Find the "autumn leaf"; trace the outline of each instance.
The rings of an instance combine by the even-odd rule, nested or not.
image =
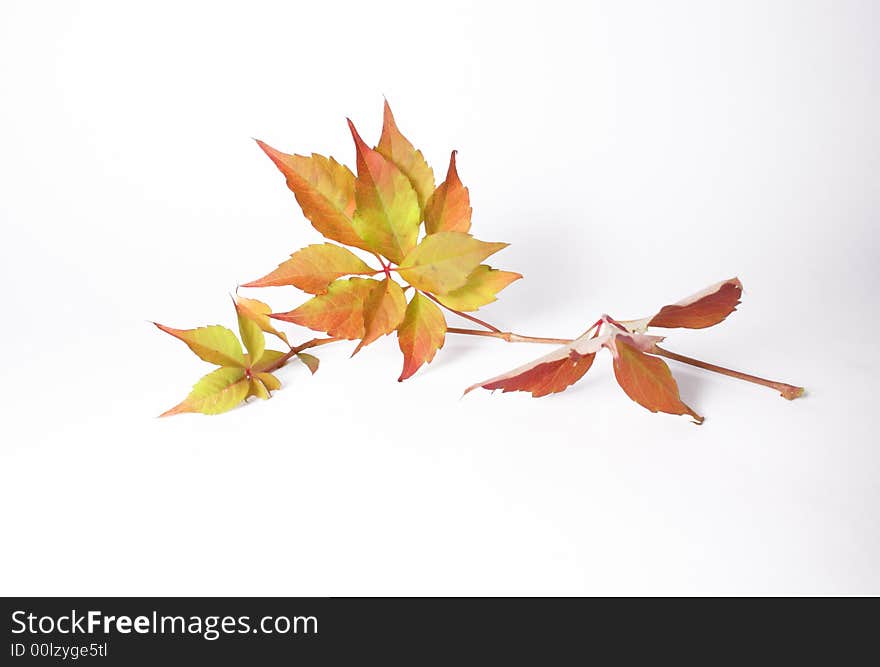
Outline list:
[[[248,352],[247,362],[249,366],[256,364],[261,360],[265,349],[265,338],[262,331],[255,321],[239,311],[236,304],[237,317],[241,339],[243,341]]]
[[[367,249],[379,253],[397,264],[415,247],[418,237],[421,215],[417,195],[409,180],[393,162],[364,143],[350,119],[349,126],[356,146],[357,162],[357,178],[355,182],[355,192],[356,210],[353,221],[354,227]]]
[[[484,259],[506,247],[507,243],[490,243],[480,241],[465,233],[445,231],[426,236],[417,247],[412,250],[399,265],[399,273],[405,280],[418,289],[438,295],[446,294],[465,285],[470,275]]]
[[[325,293],[329,284],[340,277],[354,274],[371,275],[376,272],[353,253],[345,248],[327,243],[310,245],[292,254],[288,260],[279,265],[277,269],[257,280],[244,284],[242,287],[294,286],[308,293],[317,294]]]
[[[461,182],[458,175],[456,165],[456,151],[452,151],[446,179],[432,194],[425,207],[425,221],[427,234],[432,234],[442,231],[454,231],[466,233],[470,231],[472,211],[470,204],[469,191]]]
[[[500,389],[504,392],[515,391],[529,391],[533,397],[541,397],[561,392],[582,378],[592,365],[595,354],[583,355],[571,354],[564,358],[538,364],[533,367],[510,378],[495,381],[483,385],[484,389],[493,390]]]
[[[469,275],[466,282],[463,286],[444,295],[437,295],[438,300],[446,306],[455,310],[468,312],[477,310],[482,307],[497,300],[496,294],[515,281],[522,278],[522,274],[494,269],[487,265],[480,265]]]
[[[663,412],[677,415],[688,414],[698,425],[704,419],[681,401],[676,384],[667,365],[660,359],[647,353],[656,351],[656,344],[662,337],[631,333],[610,317],[605,316],[581,337],[534,361],[504,374],[469,387],[465,394],[478,387],[489,390],[526,391],[537,397],[563,391],[582,378],[592,365],[597,352],[604,347],[612,352],[615,376],[620,386],[629,397],[652,412]],[[598,326],[604,331],[600,336]]]
[[[248,354],[243,354],[239,341],[230,329],[217,325],[187,330],[174,329],[155,323],[159,329],[181,340],[198,356],[207,362],[222,366],[200,379],[186,399],[160,416],[168,416],[189,412],[200,412],[206,414],[216,414],[230,410],[243,400],[251,396],[269,399],[270,391],[280,387],[280,382],[269,372],[286,364],[287,354],[278,351],[266,349],[263,331],[256,321],[248,315],[252,312],[238,300],[234,299],[241,338],[245,343]]]
[[[282,153],[261,141],[257,140],[258,144],[286,178],[288,187],[294,194],[305,216],[319,232],[327,238],[346,245],[367,249],[364,242],[354,229],[352,219],[355,208],[355,177],[349,169],[332,158],[314,154],[309,157]]]
[[[335,281],[329,285],[327,293],[316,296],[292,311],[272,314],[272,318],[293,323],[318,331],[325,332],[331,336],[346,339],[358,339],[364,337],[364,305],[367,298],[379,281],[362,278],[349,278]]]
[[[633,331],[643,331],[649,327],[668,328],[685,328],[698,329],[710,327],[721,322],[735,310],[740,301],[743,287],[738,278],[733,278],[715,284],[674,304],[663,306],[657,314],[642,319],[622,322],[628,328]]]
[[[285,343],[289,345],[287,337],[285,333],[277,330],[272,324],[269,317],[271,310],[270,306],[258,300],[243,297],[236,295],[234,298],[234,302],[238,315],[247,317],[256,323],[263,332],[272,334],[280,339]]]
[[[195,354],[205,361],[221,366],[244,368],[246,364],[239,341],[233,332],[226,327],[214,325],[194,329],[184,330],[176,329],[155,323],[154,324],[161,330],[184,342]]]
[[[433,171],[420,151],[416,150],[406,137],[399,131],[389,105],[386,99],[384,107],[383,127],[379,143],[375,150],[396,165],[401,172],[408,178],[417,195],[420,209],[424,209],[427,201],[434,191],[434,176]]]
[[[664,306],[650,321],[648,326],[666,328],[675,328],[679,327],[697,329],[709,327],[719,323],[734,311],[739,303],[742,292],[742,285],[736,277],[732,279],[718,283],[675,304]]]
[[[402,381],[410,377],[424,364],[430,363],[439,349],[444,345],[447,326],[443,313],[434,303],[420,293],[416,293],[407,307],[404,318],[398,329],[398,344],[404,356],[404,366],[398,381]]]
[[[540,397],[563,391],[583,377],[592,365],[596,354],[609,340],[609,336],[593,337],[588,333],[570,344],[561,347],[534,361],[521,366],[509,372],[471,386],[465,390],[465,394],[477,388],[483,388],[492,391],[501,389],[503,393],[514,391],[529,391],[533,397]]]
[[[677,385],[666,363],[657,357],[648,355],[641,351],[631,337],[619,335],[612,338],[612,345],[614,372],[619,385],[631,399],[652,412],[662,412],[677,415],[687,414],[693,418],[696,424],[701,424],[705,419],[696,413],[680,399]]]
[[[364,303],[363,311],[364,333],[361,341],[353,352],[352,356],[363,348],[382,336],[388,334],[397,329],[403,318],[407,305],[401,286],[396,282],[387,278],[374,286]]]
[[[243,368],[221,367],[202,377],[196,384],[186,399],[160,416],[165,417],[188,412],[199,412],[205,414],[218,414],[232,409],[247,397],[250,387],[250,381]]]
[[[271,396],[270,392],[265,384],[257,377],[251,377],[249,383],[248,392],[245,398],[256,397],[266,401]]]
[[[306,353],[300,353],[296,355],[302,363],[308,368],[312,375],[316,373],[319,367],[320,360],[316,357],[310,354]]]

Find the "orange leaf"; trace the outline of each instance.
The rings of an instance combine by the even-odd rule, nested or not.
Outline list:
[[[364,302],[378,282],[372,279],[354,278],[332,282],[326,294],[316,296],[292,311],[272,314],[272,318],[289,322],[327,333],[334,337],[348,339],[362,338],[364,334]]]
[[[326,293],[328,284],[340,277],[355,274],[372,274],[373,270],[357,256],[345,248],[327,243],[310,245],[294,253],[276,269],[260,279],[241,285],[245,287],[294,286],[308,293],[317,294]]]
[[[675,304],[665,306],[648,321],[648,326],[666,328],[686,328],[699,329],[709,327],[719,323],[734,311],[739,303],[742,292],[742,285],[736,277],[714,285]]]
[[[666,363],[659,358],[643,353],[633,339],[624,335],[618,335],[613,338],[614,372],[619,385],[630,398],[652,412],[661,412],[678,415],[686,414],[691,416],[697,424],[702,424],[703,418],[681,401],[677,385]]]
[[[428,298],[417,292],[407,307],[404,319],[398,330],[398,344],[404,356],[404,366],[398,381],[402,381],[410,377],[424,364],[430,363],[439,349],[444,345],[447,327],[443,312]]]
[[[332,158],[314,154],[309,157],[282,153],[261,141],[257,140],[258,144],[286,178],[288,187],[294,194],[305,216],[319,232],[329,239],[348,245],[365,249],[363,241],[353,229],[352,218],[355,208],[355,177],[349,169]]]
[[[446,180],[434,191],[427,203],[425,210],[425,221],[427,233],[431,234],[441,231],[451,231],[468,232],[471,225],[472,207],[471,209],[468,189],[461,184],[456,167],[456,151],[452,151]]]
[[[379,143],[375,150],[394,163],[408,178],[417,194],[420,208],[424,209],[427,201],[434,190],[434,176],[433,171],[426,161],[421,151],[415,149],[411,142],[401,133],[397,126],[389,105],[386,99],[384,104],[383,127]]]
[[[582,378],[585,373],[590,369],[595,357],[595,353],[583,356],[573,353],[568,357],[555,361],[542,363],[512,377],[482,385],[484,389],[493,390],[500,389],[504,392],[517,391],[530,391],[533,397],[541,397],[554,393],[559,393]]]
[[[363,311],[364,334],[363,338],[354,351],[352,356],[366,346],[383,336],[397,329],[403,318],[407,304],[401,286],[396,282],[387,278],[377,283],[365,300]]]

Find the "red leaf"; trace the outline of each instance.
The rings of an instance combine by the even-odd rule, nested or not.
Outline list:
[[[611,347],[614,356],[614,372],[619,385],[630,398],[652,412],[661,412],[678,415],[686,414],[691,416],[698,425],[704,420],[680,399],[677,385],[666,363],[656,357],[643,353],[633,339],[624,335],[615,335]]]
[[[590,368],[597,352],[608,340],[608,335],[595,338],[582,337],[532,362],[508,372],[472,386],[465,390],[465,394],[478,387],[490,390],[500,389],[504,392],[517,391],[531,391],[533,398],[561,392],[582,378]]]
[[[665,306],[648,321],[648,326],[666,328],[686,328],[699,329],[709,327],[719,323],[734,311],[739,303],[742,292],[742,285],[736,277],[714,285],[675,304]]]

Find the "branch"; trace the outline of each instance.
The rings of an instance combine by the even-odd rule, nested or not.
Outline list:
[[[510,332],[501,332],[500,330],[490,331],[484,331],[451,327],[447,327],[447,333],[468,335],[497,338],[509,342],[516,342],[545,344],[566,345],[574,342],[570,339],[525,336]]]
[[[722,367],[674,353],[655,345],[653,351],[657,355],[706,370],[774,389],[780,392],[781,397],[791,400],[804,395],[804,388],[795,386],[785,383],[769,380]]]

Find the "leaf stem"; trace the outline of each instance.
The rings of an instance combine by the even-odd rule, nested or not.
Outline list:
[[[468,314],[451,308],[445,305],[429,292],[421,292],[427,297],[445,309],[463,318],[471,321],[481,326],[494,333],[499,334],[503,333],[500,329],[486,322]],[[448,331],[452,331],[452,329],[448,329]]]
[[[513,333],[514,332],[490,331],[485,331],[452,327],[447,327],[447,333],[468,335],[497,338],[509,342],[516,342],[563,345],[570,344],[573,340],[567,339],[525,336]]]
[[[769,380],[722,367],[674,353],[655,345],[653,349],[654,354],[710,371],[774,389],[780,392],[781,397],[792,400],[803,395],[805,389],[785,383]]]
[[[284,366],[288,360],[305,350],[342,340],[334,337],[329,338],[318,338],[312,339],[301,344],[290,348],[291,349],[262,372],[272,372]]]

